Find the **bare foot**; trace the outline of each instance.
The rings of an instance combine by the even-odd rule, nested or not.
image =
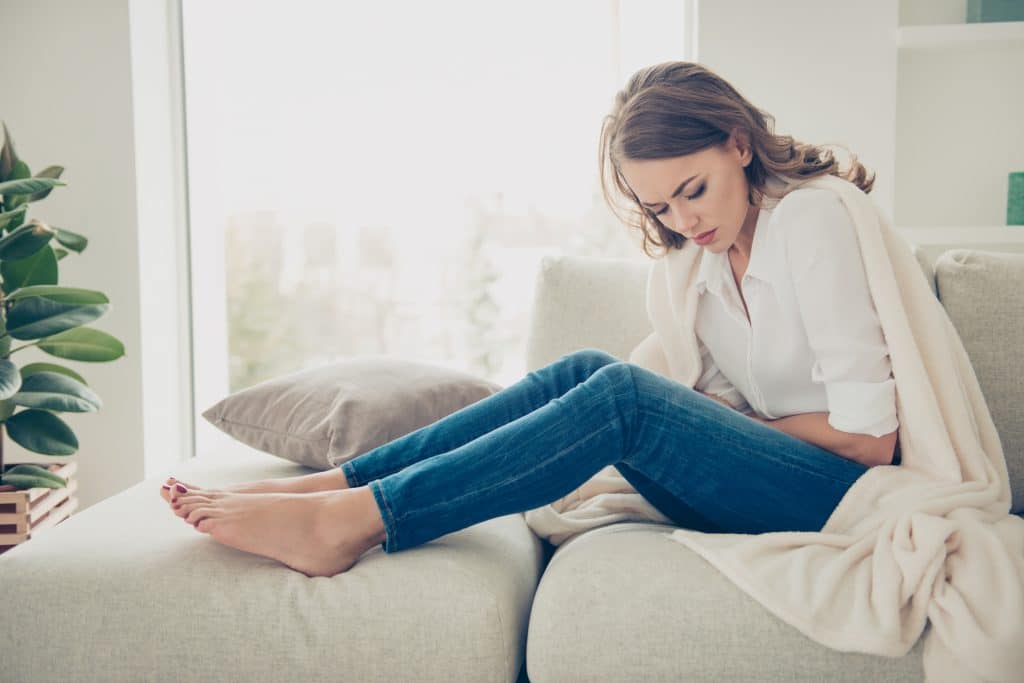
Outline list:
[[[383,524],[371,491],[365,486],[353,489],[302,494],[277,493],[265,494],[243,494],[223,492],[216,498],[202,500],[200,495],[182,505],[186,520],[222,544],[244,551],[272,558],[308,576],[333,576],[347,570],[356,563],[363,553],[384,541]]]
[[[339,467],[306,475],[286,478],[262,480],[220,487],[202,487],[178,480],[174,477],[169,477],[161,487],[160,494],[168,503],[173,503],[175,496],[189,492],[208,496],[225,492],[240,493],[305,493],[345,489],[349,488],[348,481]],[[177,489],[175,484],[181,484],[186,490]]]

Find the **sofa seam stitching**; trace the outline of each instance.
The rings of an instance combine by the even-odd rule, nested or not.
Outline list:
[[[219,417],[216,422],[221,422],[236,426],[242,427],[265,433],[270,433],[275,435],[298,439],[309,442],[330,441],[330,437],[307,437],[289,432],[285,431],[280,431],[265,427],[254,425],[249,422],[241,422],[228,419],[223,417]]]

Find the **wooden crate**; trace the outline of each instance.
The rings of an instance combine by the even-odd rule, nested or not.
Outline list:
[[[67,481],[67,486],[59,489],[52,489],[41,487],[12,491],[0,492],[0,554],[29,539],[35,534],[54,526],[68,517],[78,507],[78,499],[76,495],[78,484],[77,479],[73,476],[77,470],[77,461],[72,461],[62,465],[57,464],[43,465]]]

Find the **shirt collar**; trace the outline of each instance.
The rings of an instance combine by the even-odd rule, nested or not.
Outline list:
[[[710,290],[721,297],[724,277],[734,277],[727,252],[715,253],[705,250],[702,255],[696,283],[698,295]],[[751,257],[745,274],[763,281],[768,281],[769,262],[770,256],[767,252],[769,248],[769,217],[772,211],[762,208],[758,216],[751,251]]]

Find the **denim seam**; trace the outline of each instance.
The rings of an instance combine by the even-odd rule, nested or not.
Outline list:
[[[348,483],[350,487],[357,487],[362,485],[362,483],[358,481],[354,467],[349,460],[345,463],[339,466],[344,477],[348,480],[351,473],[352,479]],[[348,465],[348,470],[347,472],[344,465]]]
[[[679,495],[666,489],[667,492],[713,525],[719,527],[722,531],[710,533],[749,533],[747,532],[740,532],[730,525],[724,525],[718,521],[707,516],[705,512],[699,507],[693,504],[689,498],[679,496]],[[765,521],[760,517],[756,517],[736,509],[719,499],[717,502],[718,507],[730,514],[735,518],[746,520],[751,523],[751,526],[755,526]],[[679,525],[672,521],[671,522],[672,527],[688,529],[690,528]],[[651,505],[660,510],[654,503],[644,496],[640,494]],[[656,484],[661,484],[656,479],[651,480]],[[785,531],[792,531],[790,528]],[[833,510],[837,506],[833,506]]]
[[[387,497],[379,480],[376,480],[377,485],[376,489],[380,499],[384,503],[384,508],[388,518],[385,523],[386,541],[388,545],[397,540],[397,522],[400,520],[396,520],[393,512],[388,502]],[[393,540],[391,533],[392,529],[396,532]]]
[[[636,414],[639,410],[639,394],[633,368],[628,363],[624,363],[629,371],[630,382],[633,392],[633,402],[634,418],[629,430],[628,439],[624,438],[623,448],[623,457],[627,454],[632,452],[633,448],[633,428],[636,422]],[[615,401],[616,409],[619,413],[620,422],[623,426],[623,432],[625,438],[626,430],[627,422],[624,417],[617,401]],[[628,440],[629,444],[624,443]]]
[[[564,427],[559,423],[555,423],[545,430],[534,436],[535,439],[540,440],[544,438],[549,434]],[[601,352],[613,360],[598,368],[588,376],[592,377],[594,373],[607,367],[617,364],[626,365],[626,363],[618,360],[618,359],[605,352]],[[562,395],[556,396],[549,400],[548,403],[557,400],[564,399],[565,394],[563,393]],[[619,410],[616,401],[616,412],[618,412],[621,421],[621,411]],[[519,417],[524,417],[530,413],[526,413]],[[634,397],[635,395],[635,382],[633,382],[634,388]],[[613,397],[617,395],[613,391]]]
[[[850,488],[856,480],[851,482],[814,470],[798,467],[789,462],[764,454],[760,454],[764,459],[771,462],[777,466],[780,466],[792,471],[801,473],[802,475],[815,477],[830,483],[836,484]],[[836,454],[832,454],[832,457],[843,457]]]
[[[471,492],[452,500],[444,501],[444,502],[419,511],[420,514],[425,514],[433,512],[441,507],[456,504],[469,497],[487,493],[501,486],[513,484],[525,478],[529,474],[524,474],[514,479],[500,482],[488,488]],[[540,463],[536,467],[542,467],[560,458],[563,454],[585,442],[590,440],[614,428],[614,425],[608,425],[600,430],[592,433],[577,441],[571,445],[559,451],[554,455]],[[394,520],[396,524],[401,522],[408,518],[412,511],[410,511],[401,517]]]
[[[786,461],[775,458],[766,453],[759,453],[758,456],[778,466],[806,475],[816,477],[830,483],[851,487],[856,480],[851,482],[814,470],[798,467]],[[727,429],[727,435],[730,439],[722,439],[721,447],[730,447],[738,441],[751,441],[748,433],[736,427],[727,424],[717,423]],[[843,457],[803,441],[802,443],[822,450],[834,457]],[[675,422],[684,429],[688,426],[682,422]],[[769,425],[763,425],[766,429],[773,430]],[[793,439],[800,440],[790,435]]]
[[[285,437],[291,440],[303,441],[309,443],[329,442],[331,437],[306,437],[289,432],[251,424],[252,423],[232,420],[222,417],[218,417],[216,423],[223,423],[237,427],[241,427],[265,434],[271,434],[281,437]]]
[[[807,476],[818,479],[830,485],[836,485],[844,487],[848,490],[854,483],[817,471],[795,466],[789,462],[772,457],[767,454],[759,454],[760,457],[780,468],[799,473],[803,476]],[[731,448],[736,441],[750,441],[750,433],[730,425],[724,425],[727,430],[728,437],[722,445],[723,448]],[[755,523],[761,521],[721,503],[723,509],[738,519],[745,519]],[[679,498],[682,502],[701,513],[699,509],[694,507],[686,498]],[[690,426],[682,422],[677,422],[682,432]],[[638,391],[635,395],[639,411],[640,410],[639,397]],[[629,465],[629,461],[625,459],[622,461]],[[634,380],[633,385],[636,393],[636,384]],[[773,429],[769,426],[765,425],[769,429]],[[712,523],[717,523],[710,519]]]
[[[816,478],[833,485],[844,486],[847,490],[856,482],[848,482],[817,471],[798,467],[786,461],[778,459],[766,454],[759,454],[759,456],[779,467],[808,476]],[[738,440],[750,440],[750,434],[726,423],[727,434],[734,439],[726,439],[721,445],[724,449],[733,447],[733,443]],[[754,518],[720,502],[721,507],[737,518],[747,519],[756,523],[762,520]],[[702,514],[700,510],[692,505],[686,498],[679,498],[682,502]],[[679,427],[684,430],[689,426],[684,423],[678,422]],[[639,393],[635,394],[639,411]],[[622,460],[629,466],[629,460]],[[773,429],[772,427],[765,425],[766,429]],[[634,381],[634,390],[636,390],[636,382]],[[713,519],[708,521],[717,524]],[[652,479],[655,483],[659,483],[656,479]],[[833,457],[842,457],[835,454]]]

